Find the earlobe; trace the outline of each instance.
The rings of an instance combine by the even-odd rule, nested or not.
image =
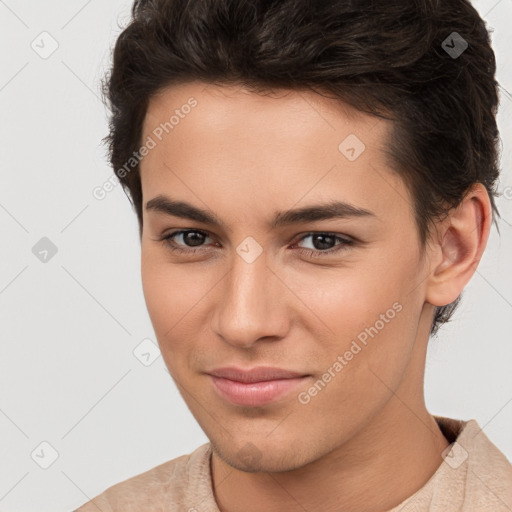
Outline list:
[[[475,272],[486,246],[489,234],[492,217],[492,211],[488,192],[481,183],[477,183],[469,189],[460,205],[450,211],[439,227],[439,238],[435,251],[438,256],[427,281],[426,301],[435,306],[443,306],[455,301]]]

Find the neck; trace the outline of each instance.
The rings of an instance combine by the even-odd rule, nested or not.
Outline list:
[[[426,410],[410,410],[395,395],[390,401],[390,407],[374,418],[368,425],[349,441],[320,459],[295,470],[277,473],[247,473],[234,469],[212,452],[212,474],[215,498],[221,512],[254,512],[264,510],[268,512],[313,510],[355,512],[363,509],[368,512],[381,512],[392,508],[416,492],[430,479],[442,462],[441,453],[449,444],[440,430],[435,420]],[[394,408],[400,417],[392,414]]]

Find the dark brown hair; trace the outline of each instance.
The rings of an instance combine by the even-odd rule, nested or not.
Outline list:
[[[121,169],[141,146],[142,127],[150,97],[163,88],[196,80],[218,85],[239,84],[259,93],[280,88],[310,90],[337,99],[360,111],[393,121],[393,134],[386,147],[390,162],[408,186],[414,200],[414,209],[422,245],[428,239],[432,223],[460,203],[471,185],[480,181],[489,193],[493,213],[499,216],[494,199],[498,174],[498,131],[495,119],[498,101],[495,57],[484,21],[467,0],[135,0],[132,9],[132,19],[117,39],[113,53],[113,65],[103,82],[103,94],[110,109],[110,134],[103,140],[109,144],[109,157],[114,171]],[[116,173],[136,212],[142,234],[142,193],[138,163],[130,172]],[[430,334],[435,334],[440,324],[449,320],[461,297],[452,303],[436,309]]]

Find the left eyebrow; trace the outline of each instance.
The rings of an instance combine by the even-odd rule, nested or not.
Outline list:
[[[274,229],[281,226],[299,223],[313,222],[321,220],[336,219],[343,219],[353,217],[361,217],[370,216],[377,217],[374,213],[369,210],[357,207],[345,202],[335,200],[325,204],[314,205],[301,208],[278,212],[275,217],[272,223],[272,228]]]
[[[321,220],[336,219],[343,219],[357,217],[377,217],[374,213],[369,210],[357,207],[345,202],[335,200],[328,203],[308,206],[302,208],[279,211],[278,210],[270,224],[272,230],[283,226],[301,223],[313,222]],[[217,227],[228,229],[225,223],[218,218],[217,215],[209,210],[202,209],[183,201],[174,200],[164,195],[158,195],[147,202],[145,208],[168,215],[192,220]]]

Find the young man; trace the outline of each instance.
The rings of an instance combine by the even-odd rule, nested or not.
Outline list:
[[[213,512],[292,511],[512,511],[512,466],[476,423],[430,415],[424,403],[423,380],[428,339],[451,315],[461,293],[475,271],[484,250],[496,208],[497,151],[495,59],[483,21],[467,1],[341,1],[155,0],[135,2],[132,21],[116,42],[113,70],[105,85],[112,109],[110,144],[112,164],[138,215],[142,250],[142,276],[145,299],[164,360],[189,409],[211,441],[196,450],[111,487],[78,510],[82,511],[209,511]]]

